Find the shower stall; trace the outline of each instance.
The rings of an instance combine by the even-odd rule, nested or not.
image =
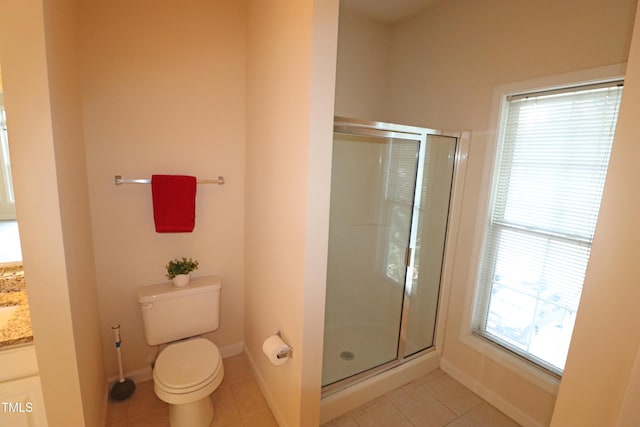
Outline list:
[[[434,349],[440,297],[451,237],[454,184],[459,181],[468,138],[461,134],[449,134],[431,129],[335,117],[334,129],[325,326],[322,383],[324,397],[417,358]]]

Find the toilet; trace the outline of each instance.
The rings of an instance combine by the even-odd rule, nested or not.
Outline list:
[[[170,283],[147,286],[138,289],[137,300],[141,310],[146,341],[151,346],[168,344],[156,359],[153,371],[154,390],[158,398],[170,405],[170,427],[208,427],[213,419],[213,408],[210,398],[211,393],[220,385],[224,375],[222,359],[216,344],[198,335],[218,329],[219,324],[221,281],[217,276],[205,276],[191,280],[187,286],[177,287]]]

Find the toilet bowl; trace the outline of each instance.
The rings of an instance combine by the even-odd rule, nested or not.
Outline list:
[[[157,358],[153,372],[154,390],[157,396],[162,400],[170,404],[170,426],[175,427],[205,427],[209,426],[213,417],[213,410],[210,395],[220,384],[224,375],[222,360],[218,349],[212,342],[202,338],[193,338],[168,345]]]

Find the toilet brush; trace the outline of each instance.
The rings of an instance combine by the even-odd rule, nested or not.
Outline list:
[[[129,398],[134,392],[136,387],[134,382],[128,378],[124,378],[121,356],[121,352],[120,325],[115,325],[111,327],[114,334],[119,372],[119,377],[112,387],[110,395],[111,399],[120,401]]]

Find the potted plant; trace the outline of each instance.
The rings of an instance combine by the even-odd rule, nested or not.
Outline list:
[[[174,285],[178,287],[186,286],[189,282],[191,277],[191,271],[198,269],[199,264],[197,260],[193,260],[190,258],[183,257],[182,259],[175,259],[170,261],[166,266],[167,274],[166,276],[173,281]]]

